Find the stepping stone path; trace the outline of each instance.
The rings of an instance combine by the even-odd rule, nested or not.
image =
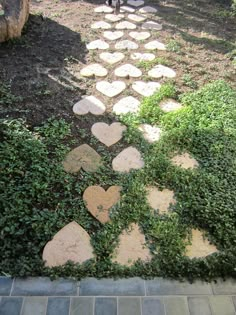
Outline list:
[[[130,96],[123,98],[115,104],[113,108],[113,112],[118,115],[122,114],[133,113],[137,113],[139,109],[140,103],[140,101],[135,98],[131,96]]]
[[[106,62],[110,64],[114,64],[120,61],[125,58],[125,55],[124,54],[120,52],[110,53],[108,52],[104,52],[99,55],[100,59],[101,59]]]
[[[142,29],[155,30],[162,30],[162,25],[156,22],[152,21],[148,21],[142,24]]]
[[[154,94],[160,87],[161,86],[160,83],[156,82],[149,82],[137,81],[132,84],[132,88],[138,93],[146,97],[148,97]]]
[[[124,15],[122,14],[117,14],[119,15],[113,14],[108,14],[104,16],[106,17],[105,18],[110,21],[113,22],[117,22],[123,19],[124,17]]]
[[[153,7],[149,6],[146,6],[142,7],[140,10],[139,8],[139,12],[143,14],[156,13],[157,11],[157,9]]]
[[[126,88],[126,84],[124,82],[120,81],[114,81],[111,83],[110,83],[106,81],[101,81],[96,84],[96,89],[103,94],[109,97],[113,97],[118,95]]]
[[[130,64],[126,64],[117,68],[114,73],[115,73],[116,76],[125,78],[129,78],[131,77],[136,78],[141,76],[142,74],[141,70],[134,66]]]
[[[139,169],[143,167],[144,166],[144,162],[139,151],[135,148],[133,147],[129,147],[125,149],[113,159],[112,164],[113,169],[118,172],[128,172],[132,169]]]
[[[143,133],[143,135],[144,139],[150,143],[153,143],[159,140],[161,135],[161,129],[157,127],[149,125],[150,124],[141,124],[138,129]]]
[[[198,162],[192,157],[187,153],[182,153],[184,154],[174,156],[171,160],[173,164],[182,168],[187,169],[193,169],[199,166]]]
[[[94,23],[91,25],[92,30],[93,29],[109,29],[111,28],[111,24],[108,23],[103,21],[99,21]]]
[[[121,9],[121,13],[122,12],[134,13],[135,11],[135,9],[129,6],[123,6],[119,9]]]
[[[106,222],[110,221],[109,212],[109,211],[120,199],[120,193],[121,187],[119,186],[115,186],[109,187],[107,191],[105,191],[102,187],[98,186],[89,186],[85,191],[83,195],[83,199],[85,203],[86,206],[91,214],[98,220],[102,223],[106,223]]]
[[[94,41],[93,41],[86,45],[86,46],[88,50],[92,50],[99,49],[104,50],[109,48],[109,44],[102,40],[96,40]]]
[[[142,0],[128,0],[127,3],[127,4],[132,6],[137,7],[144,5],[144,1]]]
[[[175,71],[168,67],[162,65],[158,65],[156,66],[148,72],[148,75],[153,78],[162,78],[160,77],[174,78],[176,75]]]
[[[122,37],[124,34],[124,32],[120,31],[105,31],[103,34],[103,35],[106,39],[111,40],[113,41],[118,39]]]
[[[166,50],[166,46],[162,43],[158,42],[160,41],[154,40],[156,41],[152,41],[146,44],[145,45],[144,47],[149,50]]]
[[[117,24],[116,24],[115,28],[118,29],[125,30],[125,29],[127,30],[136,29],[137,26],[134,24],[128,21],[123,21],[121,22]]]
[[[105,112],[106,108],[104,104],[94,96],[84,96],[81,101],[77,102],[73,107],[73,112],[77,115],[84,115],[90,113],[96,115],[101,115]]]
[[[159,212],[159,214],[163,214],[168,213],[168,211],[171,205],[173,205],[177,202],[176,201],[174,197],[174,192],[170,190],[166,189],[160,190],[156,187],[152,186],[150,186],[146,188],[147,192],[147,199],[148,203],[153,210],[158,210]]]
[[[137,41],[142,41],[147,39],[152,35],[148,32],[130,32],[129,35],[131,37],[134,39],[139,40]]]
[[[131,55],[131,59],[141,61],[151,61],[155,59],[155,55],[151,53],[132,53]]]
[[[117,42],[115,46],[116,49],[119,50],[134,50],[138,49],[139,45],[136,43],[132,41],[128,40],[122,40],[124,41]]]
[[[92,133],[97,139],[108,147],[118,142],[122,137],[124,131],[126,131],[127,127],[118,122],[113,123],[109,126],[108,124],[101,122],[97,122],[99,123],[96,123],[92,126],[91,131]]]
[[[113,11],[114,10],[110,7],[105,5],[101,5],[103,6],[100,6],[94,9],[96,10],[93,10],[97,13],[112,13]]]
[[[92,64],[86,67],[81,70],[80,74],[85,77],[94,77],[92,76],[105,77],[108,73],[108,72],[102,65],[98,64]]]
[[[144,16],[133,14],[129,14],[128,17],[129,19],[135,22],[142,22],[146,20],[146,17]]]

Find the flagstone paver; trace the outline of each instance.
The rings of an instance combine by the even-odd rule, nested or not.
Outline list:
[[[134,13],[135,11],[135,9],[129,6],[121,6],[120,10],[121,12],[125,12]]]
[[[110,64],[114,64],[122,60],[123,58],[124,60],[125,55],[123,53],[119,52],[112,53],[108,52],[104,52],[99,55],[100,59],[101,59],[106,62]]]
[[[112,260],[122,265],[131,266],[136,260],[140,259],[145,262],[151,260],[151,255],[150,251],[146,245],[145,244],[145,237],[143,233],[141,233],[141,232],[138,225],[134,223],[130,225],[128,229],[123,231],[121,235],[119,237],[119,244],[117,248],[115,250],[114,256]]]
[[[103,6],[100,6],[94,9],[95,12],[98,13],[112,13],[113,11],[114,10],[110,7],[105,5],[101,5]]]
[[[139,8],[139,12],[143,14],[156,13],[157,11],[157,9],[153,7],[149,6],[146,6],[142,7],[140,10]]]
[[[117,23],[115,27],[117,29],[126,30],[124,29],[128,30],[132,29],[136,29],[137,26],[133,23],[128,21],[124,21]]]
[[[144,22],[142,25],[142,29],[155,30],[160,31],[158,30],[162,30],[162,25],[156,22],[152,21],[146,21],[148,22]]]
[[[80,71],[80,74],[85,77],[92,77],[94,76],[103,77],[107,76],[108,72],[102,65],[98,64],[91,64],[87,66]]]
[[[203,233],[200,230],[196,229],[192,229],[192,236],[191,245],[188,245],[186,248],[186,256],[188,256],[190,258],[200,258],[205,257],[216,252],[217,252],[217,248],[212,244],[211,245],[207,239],[203,237]]]
[[[142,22],[146,20],[147,18],[147,17],[135,14],[128,14],[128,15],[127,17],[131,20],[135,22]]]
[[[198,162],[192,157],[187,153],[185,151],[185,153],[174,156],[171,160],[173,164],[182,168],[187,169],[193,169],[199,166]]]
[[[104,21],[99,21],[94,23],[91,25],[92,30],[93,29],[109,29],[111,28],[111,24],[108,23]]]
[[[129,36],[136,40],[141,41],[148,39],[151,35],[149,32],[131,32],[130,31]]]
[[[105,31],[103,34],[103,35],[106,39],[111,40],[113,41],[118,39],[122,37],[124,34],[124,32],[120,31]]]
[[[99,49],[104,50],[109,48],[109,44],[104,41],[99,39],[100,40],[95,40],[86,45],[86,46],[88,50],[92,50]]]
[[[128,40],[123,40],[119,42],[118,41],[115,45],[115,48],[118,50],[133,50],[138,49],[139,45],[136,43],[132,41]]]
[[[109,97],[113,97],[118,95],[126,88],[126,84],[124,82],[120,81],[114,81],[110,83],[111,82],[103,81],[99,81],[101,82],[97,82],[96,87],[97,90],[103,94]]]
[[[119,186],[112,186],[110,187],[105,191],[102,187],[98,186],[89,186],[85,191],[83,195],[83,199],[87,208],[92,215],[98,220],[102,223],[106,223],[106,222],[110,221],[109,211],[120,199],[120,195],[121,187]]]
[[[159,127],[148,125],[150,124],[141,124],[138,128],[142,133],[145,140],[147,140],[149,143],[153,143],[159,140],[161,136],[161,129]]]
[[[131,113],[135,113],[138,112],[140,105],[140,101],[135,98],[131,96],[130,96],[123,98],[118,101],[113,107],[113,112],[118,115],[123,114]]]
[[[157,65],[152,69],[148,71],[148,75],[153,78],[162,78],[160,77],[174,78],[176,76],[176,72],[170,68],[162,65]]]
[[[87,172],[95,172],[101,165],[101,158],[99,154],[92,148],[88,145],[87,144],[83,144],[69,152],[66,156],[64,162],[63,160],[63,165],[66,172],[71,173],[76,173],[82,168]]]
[[[142,71],[136,67],[131,64],[125,64],[115,69],[114,74],[119,77],[128,78],[137,78],[141,76],[142,75]]]
[[[157,82],[150,82],[136,81],[132,84],[132,88],[138,93],[146,97],[148,97],[154,94],[161,86],[161,84]]]
[[[175,99],[166,99],[160,103],[160,108],[165,112],[169,112],[177,110],[182,108],[182,105],[174,100]]]
[[[152,53],[132,53],[131,55],[131,59],[141,61],[151,61],[155,59],[155,55]]]
[[[105,17],[106,19],[112,22],[117,22],[121,20],[125,17],[124,14],[106,14]]]
[[[84,96],[82,99],[73,106],[73,112],[77,115],[84,115],[90,113],[96,115],[101,115],[106,111],[106,107],[105,106],[100,100],[93,96]]]
[[[157,50],[155,49],[162,50],[166,50],[166,46],[162,43],[156,40],[152,41],[144,45],[145,48],[149,50]]]
[[[115,122],[110,125],[107,124],[102,122],[97,122],[92,126],[91,131],[92,133],[97,139],[108,147],[118,142],[122,137],[123,133],[127,128],[127,127],[123,125],[119,122]]]
[[[150,206],[153,210],[159,210],[159,214],[164,214],[168,212],[170,205],[174,205],[176,202],[175,198],[174,197],[174,192],[168,189],[159,190],[157,187],[153,186],[149,186],[146,188],[147,192],[147,200]]]
[[[118,172],[128,172],[133,169],[139,169],[143,167],[144,167],[144,162],[139,151],[135,148],[131,146],[125,149],[121,152],[113,159],[112,164],[113,169]]]
[[[137,7],[144,5],[145,1],[144,3],[144,0],[128,0],[127,3],[127,4],[132,6]]]
[[[68,260],[72,261],[76,263],[82,263],[87,260],[94,258],[93,249],[90,243],[90,237],[88,233],[77,223],[73,221],[62,228],[58,233],[54,235],[53,239],[47,243],[44,249],[43,254],[43,259],[48,267],[59,266],[65,264]]]

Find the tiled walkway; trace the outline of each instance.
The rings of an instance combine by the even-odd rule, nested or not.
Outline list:
[[[220,281],[216,283],[206,283],[197,281],[193,284],[186,282],[182,282],[166,280],[159,278],[152,280],[143,280],[139,278],[122,279],[118,280],[106,279],[99,280],[92,278],[86,279],[79,282],[61,279],[55,281],[51,281],[47,278],[12,279],[4,277],[0,277],[0,315],[236,315],[236,281],[231,279],[224,282]]]

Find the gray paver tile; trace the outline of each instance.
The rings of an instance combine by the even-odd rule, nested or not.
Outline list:
[[[95,299],[95,310],[94,314],[97,315],[117,315],[117,298],[102,298],[99,297]]]
[[[212,313],[214,315],[223,315],[221,314],[228,315],[236,315],[235,310],[232,298],[231,297],[223,296],[212,296],[211,298],[210,296],[210,301]]]
[[[141,315],[141,303],[140,298],[132,298],[122,297],[118,299],[118,305],[119,315]]]
[[[164,303],[163,303],[162,299],[153,297],[142,298],[142,315],[165,315]]]
[[[166,315],[189,315],[189,312],[187,298],[185,297],[165,297],[164,300]]]
[[[17,297],[18,298],[6,297],[2,297],[0,300],[0,315],[20,315],[22,306],[23,298]]]
[[[23,304],[22,311],[21,315],[45,315],[47,304],[47,298],[45,297],[26,297]]]
[[[70,315],[93,315],[93,310],[94,298],[86,297],[80,297],[76,298],[72,298],[71,302]]]
[[[189,297],[188,299],[189,309],[190,315],[212,315],[210,306],[209,299],[206,297]]]
[[[30,296],[68,296],[77,294],[77,282],[71,280],[61,279],[52,281],[48,278],[40,277],[38,278],[30,278],[24,279],[16,278],[16,279],[13,285],[12,296],[25,296],[29,295]]]
[[[69,297],[50,297],[49,299],[48,297],[47,311],[46,315],[69,315],[70,299]]]
[[[0,277],[0,296],[6,296],[10,295],[10,293],[12,285],[13,280],[11,278],[7,277]]]
[[[234,279],[229,279],[225,281],[221,280],[218,280],[217,283],[212,283],[212,287],[213,291],[214,294],[225,295],[235,295],[236,293],[236,280]]]
[[[146,288],[147,296],[157,295],[208,295],[212,294],[212,290],[210,284],[204,282],[198,281],[196,281],[192,284],[188,282],[181,282],[173,280],[169,280],[160,278],[156,278],[153,280],[147,280],[146,283]]]
[[[80,295],[83,296],[120,296],[145,296],[144,280],[138,278],[122,279],[117,280],[109,279],[104,279],[98,280],[94,278],[88,278],[81,281],[80,284]]]

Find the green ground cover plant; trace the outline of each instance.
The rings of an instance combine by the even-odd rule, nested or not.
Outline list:
[[[115,173],[111,167],[112,158],[119,152],[110,152],[91,138],[91,142],[102,157],[104,166],[97,172],[92,174],[81,171],[75,175],[65,173],[61,164],[65,155],[72,147],[84,143],[84,139],[74,139],[71,134],[71,127],[63,120],[51,119],[41,126],[33,129],[29,127],[21,120],[2,120],[0,127],[0,246],[1,250],[0,273],[4,275],[21,276],[47,275],[53,277],[61,276],[79,278],[87,276],[105,277],[118,276],[140,276],[145,277],[160,276],[193,279],[197,278],[210,279],[220,276],[229,276],[236,277],[236,196],[235,192],[236,182],[236,92],[223,81],[215,81],[199,90],[180,96],[172,83],[165,84],[153,96],[143,99],[140,112],[135,115],[126,115],[120,118],[128,127],[124,137],[123,146],[133,145],[141,152],[145,162],[143,169],[125,174]],[[68,263],[63,267],[45,268],[42,259],[42,252],[45,245],[60,229],[73,220],[80,224],[90,235],[96,258],[82,265]],[[133,222],[138,223],[143,230],[153,256],[152,262],[144,264],[140,261],[130,268],[120,266],[111,262],[112,254],[117,244],[119,234]],[[88,213],[82,199],[82,195],[87,186],[98,184],[106,188],[113,184],[122,186],[122,199],[112,210],[110,222],[102,225]],[[208,238],[218,247],[218,252],[203,259],[190,259],[184,255],[191,228],[200,228],[206,231]],[[168,214],[162,215],[157,212],[152,213],[146,199],[146,186],[154,185],[161,189],[167,188],[174,191],[177,202]],[[186,151],[193,155],[201,165],[195,170],[184,170],[173,165],[170,160],[175,153]],[[143,139],[137,127],[141,122],[159,126],[162,130],[162,136],[159,142],[150,145]],[[170,97],[181,101],[183,108],[175,112],[165,113],[158,107],[162,100]],[[87,133],[82,129],[82,135]]]

